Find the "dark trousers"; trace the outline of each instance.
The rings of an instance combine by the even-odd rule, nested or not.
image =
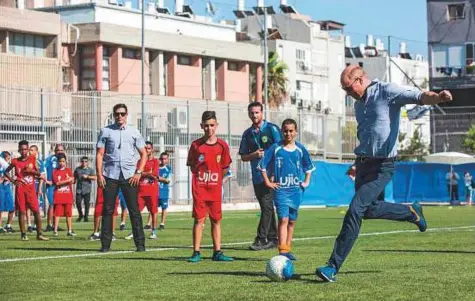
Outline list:
[[[362,219],[383,219],[399,221],[407,221],[412,222],[414,219],[413,215],[408,206],[384,202],[381,198],[381,194],[390,181],[395,169],[393,159],[374,159],[364,160],[358,159],[356,165],[355,194],[346,213],[340,233],[335,242],[334,249],[328,263],[332,266],[339,270],[352,248],[358,236],[361,227]]]
[[[448,188],[448,189],[450,200],[451,201],[455,201],[459,200],[458,188],[458,184],[454,185],[450,185],[449,183]]]
[[[103,248],[110,248],[113,231],[112,226],[114,209],[119,190],[121,190],[128,208],[135,244],[138,247],[145,246],[145,238],[142,219],[138,206],[138,186],[132,187],[127,180],[122,178],[117,180],[106,178],[106,186],[104,190],[104,206],[102,216],[102,221],[101,242]]]
[[[88,218],[90,205],[90,200],[91,194],[89,193],[81,194],[83,193],[77,193],[76,196],[76,206],[78,211],[79,217],[83,217]],[[82,201],[84,201],[84,206],[85,210],[83,214],[82,207]]]
[[[277,241],[277,228],[274,208],[273,199],[274,194],[272,190],[266,187],[264,183],[259,184],[255,184],[254,187],[255,195],[259,203],[261,211],[260,221],[257,230],[257,235],[255,239],[263,242],[272,241]]]

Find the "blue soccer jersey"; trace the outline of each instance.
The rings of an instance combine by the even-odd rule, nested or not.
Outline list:
[[[274,177],[274,182],[279,184],[279,189],[276,190],[274,198],[277,205],[285,204],[293,208],[298,208],[300,205],[302,189],[300,184],[303,182],[306,173],[311,172],[315,169],[314,165],[306,148],[301,144],[297,142],[295,143],[295,147],[292,149],[285,148],[282,141],[271,146],[265,153],[259,164],[258,168],[262,171],[267,171],[267,173]]]
[[[169,198],[170,184],[159,182],[159,199],[162,200],[168,200]],[[172,170],[171,166],[168,165],[159,167],[159,176],[168,180],[171,181],[172,177]]]

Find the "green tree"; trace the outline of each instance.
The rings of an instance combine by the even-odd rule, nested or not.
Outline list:
[[[281,59],[280,61],[278,54],[274,52],[269,52],[268,69],[268,106],[273,108],[277,107],[282,104],[285,100],[287,96],[287,89],[288,79],[286,75],[288,67]],[[255,99],[256,78],[254,74],[251,75],[252,89],[252,98]],[[264,79],[262,89],[264,92]]]
[[[422,134],[417,128],[414,132],[412,137],[409,142],[406,146],[402,143],[407,137],[406,133],[400,133],[399,138],[398,138],[400,147],[398,152],[399,156],[402,161],[424,161],[424,156],[428,155],[428,147],[424,141],[422,141]]]
[[[463,141],[462,145],[464,149],[471,153],[475,153],[475,125],[472,125],[470,129],[468,131],[463,140]]]

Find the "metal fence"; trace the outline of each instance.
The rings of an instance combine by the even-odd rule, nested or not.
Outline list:
[[[18,140],[25,139],[39,145],[43,154],[51,154],[55,144],[62,143],[66,150],[70,167],[78,166],[81,156],[88,156],[93,165],[95,154],[95,144],[101,128],[113,122],[112,107],[118,103],[125,103],[129,108],[128,123],[140,129],[142,124],[141,100],[139,96],[125,95],[109,92],[98,92],[60,93],[37,90],[25,90],[9,88],[0,88],[0,136],[1,150],[16,151]],[[241,162],[238,152],[242,134],[251,124],[247,114],[247,103],[233,103],[217,101],[187,100],[160,96],[146,96],[146,131],[145,138],[153,142],[157,152],[167,151],[170,155],[171,165],[174,171],[174,181],[171,194],[174,203],[189,204],[191,197],[190,175],[186,163],[188,148],[192,141],[202,136],[200,125],[201,114],[205,110],[215,110],[219,121],[218,136],[229,143],[233,160],[232,171],[234,176],[225,187],[225,202],[246,202],[254,199],[249,163]],[[278,125],[286,118],[294,118],[299,126],[299,139],[308,149],[314,158],[339,161],[352,159],[357,140],[356,135],[356,122],[354,116],[335,115],[295,108],[287,108],[283,110],[266,110],[266,119]],[[447,150],[460,150],[461,138],[475,119],[475,111],[455,111],[446,109],[447,115],[435,115],[432,117],[434,149],[439,152],[445,139],[449,141]]]
[[[140,129],[142,124],[141,100],[139,96],[99,92],[62,93],[8,88],[0,88],[0,140],[3,150],[16,151],[18,141],[22,139],[29,140],[31,144],[38,144],[43,154],[50,155],[56,143],[64,144],[70,167],[76,168],[82,156],[88,156],[94,164],[95,145],[100,129],[113,122],[112,107],[118,103],[125,103],[129,108],[128,123]],[[202,131],[200,127],[201,115],[204,110],[215,110],[218,117],[218,136],[227,141],[230,147],[233,160],[232,171],[234,176],[225,187],[225,202],[246,202],[254,199],[249,163],[241,162],[238,152],[242,134],[251,124],[247,114],[247,103],[230,103],[218,101],[182,100],[175,98],[146,96],[146,131],[145,138],[153,142],[157,152],[167,151],[170,155],[171,165],[174,171],[174,182],[171,195],[174,203],[188,204],[191,198],[190,176],[186,163],[188,148],[192,141],[202,136]],[[356,144],[354,118],[347,119],[340,115],[331,115],[294,108],[288,108],[284,110],[267,110],[266,119],[278,125],[286,118],[294,118],[299,126],[299,139],[309,150],[315,158],[341,160],[351,155],[353,149]]]

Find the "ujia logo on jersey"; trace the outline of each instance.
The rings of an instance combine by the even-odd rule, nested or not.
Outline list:
[[[285,177],[280,177],[279,180],[280,187],[290,187],[299,186],[301,181],[299,178],[299,177],[292,175],[294,174],[290,174]]]
[[[219,179],[219,174],[217,173],[212,173],[209,171],[203,172],[199,171],[197,177],[198,175],[198,181],[210,184],[217,184]]]

